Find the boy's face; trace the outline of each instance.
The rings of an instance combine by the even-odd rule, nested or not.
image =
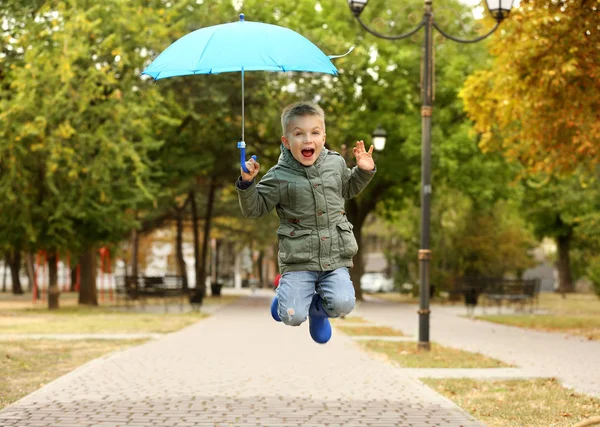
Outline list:
[[[287,125],[285,133],[282,137],[282,142],[286,148],[290,150],[294,158],[304,166],[311,166],[318,158],[324,146],[326,138],[324,121],[318,115],[294,116]]]

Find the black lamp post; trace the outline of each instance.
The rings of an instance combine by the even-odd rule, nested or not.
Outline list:
[[[420,23],[413,29],[404,34],[388,36],[377,32],[369,28],[359,17],[367,4],[369,0],[348,0],[349,6],[353,14],[362,27],[370,33],[380,38],[391,40],[404,39],[414,34],[424,27],[425,35],[423,44],[424,52],[424,65],[422,69],[422,156],[421,179],[421,247],[418,254],[419,259],[420,283],[419,336],[419,349],[430,350],[429,331],[429,319],[430,311],[429,307],[430,289],[430,260],[431,256],[430,243],[430,202],[432,190],[431,181],[431,124],[433,108],[433,40],[432,33],[434,28],[446,38],[461,43],[472,43],[480,41],[493,33],[510,12],[513,0],[486,0],[489,12],[496,20],[496,25],[486,34],[476,38],[467,40],[457,38],[443,31],[434,20],[432,4],[434,0],[424,0],[424,14]]]

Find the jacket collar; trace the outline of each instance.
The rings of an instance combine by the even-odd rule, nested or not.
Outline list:
[[[290,150],[283,145],[283,142],[280,146],[281,150],[281,153],[279,157],[278,164],[282,164],[295,170],[304,171],[307,169],[307,167],[298,162],[293,156]],[[320,165],[324,161],[328,154],[329,150],[324,147],[316,161],[309,168]]]

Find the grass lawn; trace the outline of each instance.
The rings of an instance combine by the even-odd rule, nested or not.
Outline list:
[[[45,303],[31,303],[31,296],[15,296],[3,294],[0,298],[0,334],[45,334],[78,333],[166,333],[175,331],[197,322],[208,315],[202,312],[179,312],[179,308],[170,308],[166,314],[162,308],[163,300],[149,301],[145,309],[136,304],[135,308],[125,309],[106,304],[97,307],[81,306],[77,305],[77,295],[73,293],[61,294],[60,309],[49,311]],[[219,298],[206,297],[203,302],[203,306],[215,304],[227,304],[237,300],[239,296],[223,296]],[[151,311],[152,305],[156,305],[157,310]]]
[[[543,292],[539,296],[539,305],[537,309],[545,314],[532,314],[525,312],[517,314],[505,314],[493,314],[476,316],[477,319],[503,324],[515,326],[582,336],[591,340],[600,340],[600,298],[593,294],[567,294],[565,299],[560,294]],[[407,294],[394,293],[377,293],[372,296],[392,302],[418,304],[418,299]],[[430,302],[434,305],[442,301],[435,298]],[[490,307],[491,312],[496,307]],[[483,303],[482,298],[479,303]]]
[[[0,313],[9,310],[30,309],[47,310],[47,300],[33,302],[31,293],[27,293],[22,295],[14,295],[11,293],[4,293],[0,292]],[[78,294],[75,292],[61,292],[59,299],[60,309],[78,306]],[[220,297],[213,297],[209,295],[203,299],[203,305],[227,304],[235,301],[241,297],[237,295],[223,295]],[[98,296],[99,307],[111,308],[117,306],[116,300],[110,301],[106,294],[103,302]],[[164,305],[163,299],[159,298],[150,298],[146,300],[146,306],[160,306]],[[180,303],[180,297],[170,297],[169,302],[176,305]],[[130,303],[133,312],[133,307],[140,310],[140,305],[137,301],[136,304]],[[121,308],[125,307],[125,303],[121,297],[118,304]],[[184,298],[184,306],[188,300]]]
[[[405,336],[402,332],[392,328],[385,326],[342,326],[335,324],[336,328],[345,333],[352,336]]]
[[[563,299],[559,294],[549,293],[540,293],[539,309],[547,311],[547,314],[530,314],[526,313],[520,314],[493,315],[477,316],[477,319],[498,323],[541,330],[567,333],[582,336],[592,340],[600,340],[600,298],[591,294],[569,294]]]
[[[593,416],[600,415],[600,399],[576,393],[561,386],[559,382],[553,379],[497,381],[488,381],[465,379],[440,380],[436,379],[423,379],[422,381],[438,392],[451,399],[461,407],[490,427],[512,427],[516,426],[539,427],[546,427],[571,426],[584,419]]]
[[[369,321],[361,317],[357,316],[349,316],[344,318],[338,317],[340,318],[333,318],[329,320],[333,322],[333,323],[341,325],[348,324],[367,324],[370,322]]]
[[[511,367],[512,365],[507,364],[498,360],[487,357],[478,353],[474,353],[443,346],[435,343],[431,343],[431,349],[429,352],[423,351],[419,351],[416,342],[393,342],[373,340],[371,341],[361,341],[360,344],[369,351],[382,356],[386,360],[405,368],[488,368]]]
[[[208,315],[200,312],[174,313],[150,313],[118,312],[104,308],[70,307],[51,312],[47,310],[30,310],[14,313],[0,312],[0,334],[39,334],[84,333],[166,333],[175,331],[192,324]]]
[[[591,340],[600,340],[600,313],[596,316],[589,315],[587,316],[583,315],[565,316],[558,317],[555,315],[496,315],[476,316],[477,319],[503,324],[548,331],[561,332],[583,336]]]
[[[141,344],[145,340],[121,340],[117,341],[109,340],[62,341],[54,340],[12,340],[10,341],[0,341],[0,392],[0,409],[34,391],[49,382],[69,372],[79,366],[91,360],[114,351]]]

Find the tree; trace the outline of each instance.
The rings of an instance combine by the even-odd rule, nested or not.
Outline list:
[[[11,276],[12,290],[13,294],[23,294],[22,287],[20,281],[21,257],[21,253],[19,248],[14,248],[8,252],[5,259],[4,268],[6,272],[6,266],[7,262],[11,271]]]
[[[469,194],[442,184],[432,205],[432,251],[435,255],[432,259],[432,272],[431,282],[437,291],[444,290],[454,290],[460,279],[465,276],[474,277],[503,277],[507,274],[519,276],[522,271],[531,266],[532,262],[529,252],[535,244],[533,236],[520,214],[519,198],[515,197],[508,200],[499,197],[488,204],[481,203],[483,196],[478,199]],[[419,209],[410,204],[405,208],[389,217],[392,228],[391,236],[397,237],[397,244],[391,256],[395,261],[397,272],[396,283],[407,281],[414,284],[418,279],[418,260],[412,255],[418,248]],[[479,159],[485,164],[485,156],[480,154]]]
[[[600,45],[600,15],[597,2],[592,0],[525,0],[503,25],[502,30],[496,33],[490,45],[490,51],[495,57],[488,69],[477,72],[468,79],[461,93],[468,114],[475,122],[475,128],[482,136],[480,146],[486,151],[501,151],[510,159],[518,161],[530,173],[564,174],[582,168],[591,171],[600,161],[600,64],[597,59]]]
[[[600,236],[600,227],[597,227],[600,195],[598,180],[587,174],[579,174],[566,178],[549,177],[540,183],[531,180],[524,180],[525,193],[523,199],[523,210],[527,219],[531,223],[538,238],[550,237],[555,240],[558,251],[556,263],[559,282],[558,291],[562,293],[574,291],[574,281],[572,269],[571,253],[574,247],[591,248],[593,253],[598,246],[597,242]]]
[[[160,98],[155,91],[137,91],[139,67],[143,60],[139,47],[147,24],[147,10],[128,3],[114,2],[88,7],[84,1],[46,2],[27,23],[28,32],[22,32],[14,47],[24,52],[22,63],[10,67],[8,95],[3,96],[0,114],[0,156],[3,160],[0,175],[0,192],[3,201],[0,239],[9,242],[14,246],[20,242],[29,249],[46,249],[50,254],[68,250],[76,254],[87,253],[86,258],[95,265],[94,245],[118,240],[135,224],[134,207],[153,197],[148,154],[163,142],[153,133],[154,127],[149,118],[150,111],[161,111]],[[80,293],[80,303],[96,304],[95,297],[87,300],[84,295],[96,294],[92,291]],[[91,277],[81,283],[92,283]]]

